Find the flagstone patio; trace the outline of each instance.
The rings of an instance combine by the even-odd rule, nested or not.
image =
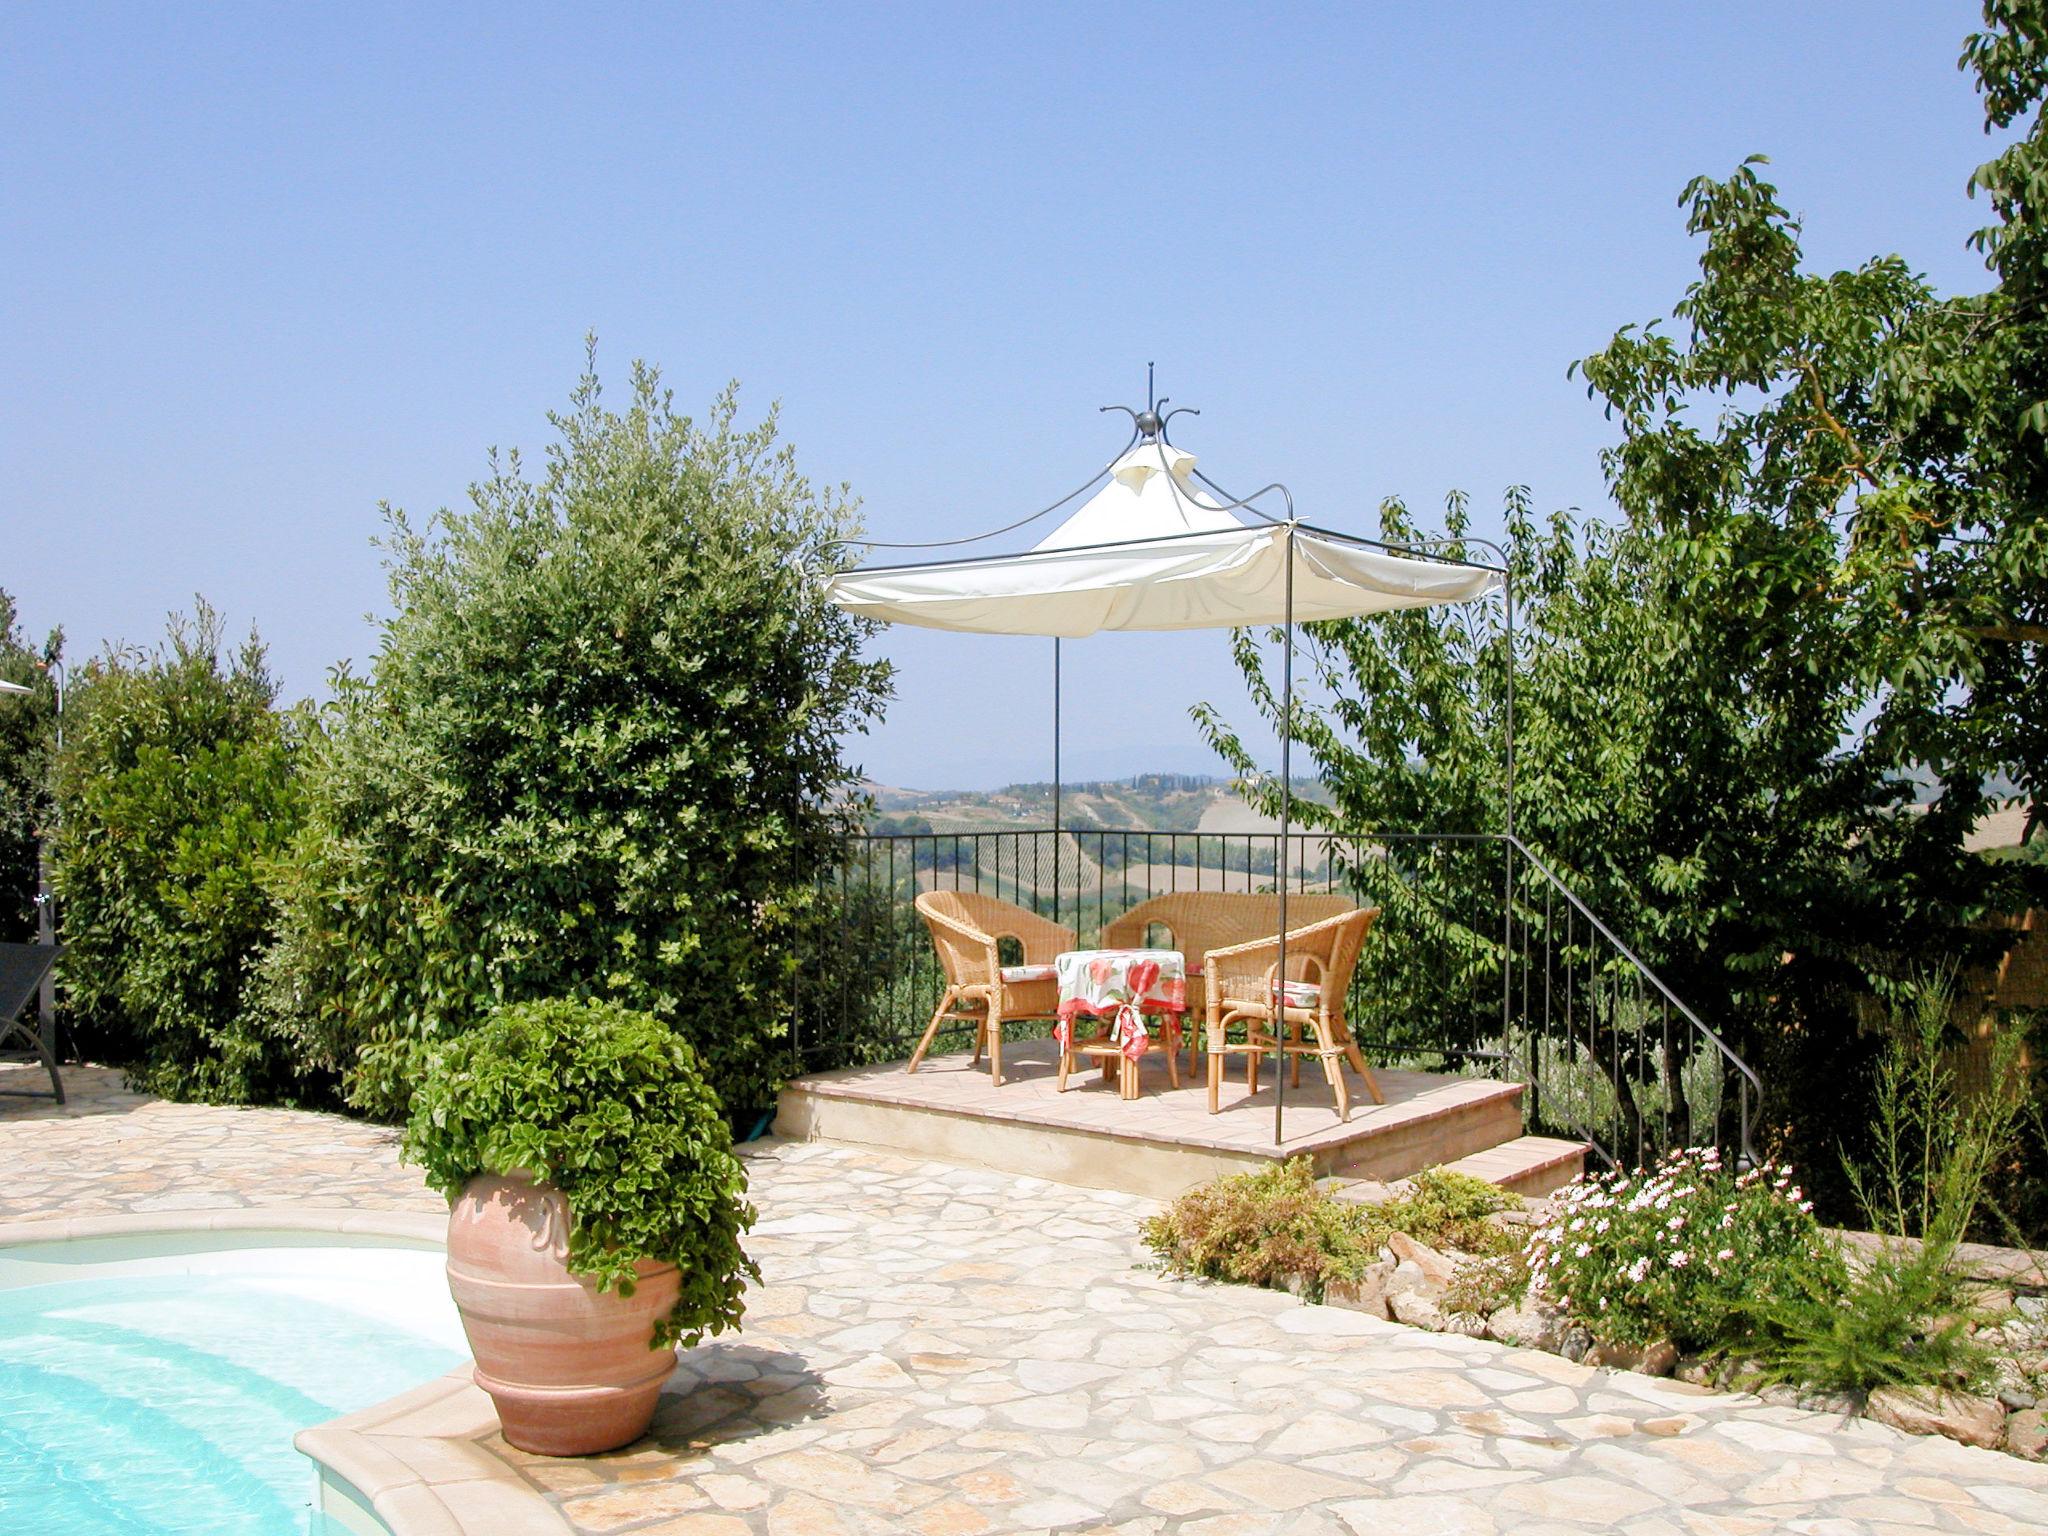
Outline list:
[[[1148,1200],[831,1145],[767,1142],[748,1156],[761,1219],[749,1243],[765,1271],[743,1331],[687,1354],[648,1441],[605,1458],[551,1463],[506,1448],[474,1387],[451,1377],[308,1437],[386,1469],[389,1512],[418,1512],[418,1531],[854,1536],[883,1532],[1109,1531],[1224,1536],[1366,1533],[1806,1533],[2019,1532],[2048,1529],[2048,1466],[1469,1339],[1433,1335],[1260,1291],[1172,1282],[1145,1270],[1134,1233]],[[0,1096],[0,1223],[117,1213],[201,1220],[218,1209],[291,1205],[430,1211],[438,1204],[396,1160],[392,1134],[325,1115],[169,1106],[121,1095],[116,1082],[79,1072],[67,1111]]]
[[[0,1222],[230,1211],[301,1205],[446,1214],[446,1204],[397,1160],[399,1131],[338,1116],[282,1109],[242,1109],[170,1103],[127,1092],[117,1070],[76,1066],[64,1070],[69,1103],[56,1107],[40,1069],[0,1063]]]

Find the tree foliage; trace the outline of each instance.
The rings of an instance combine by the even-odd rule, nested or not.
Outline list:
[[[1860,997],[1960,948],[1988,941],[1969,925],[2008,900],[2013,873],[1930,836],[1920,817],[1901,814],[1913,787],[1876,752],[1843,748],[1869,698],[1820,598],[1770,611],[1768,632],[1725,621],[1729,594],[1692,581],[1689,552],[1649,530],[1533,518],[1518,492],[1507,509],[1518,628],[1515,680],[1516,832],[1706,1020],[1761,1066],[1779,1095],[1765,1107],[1783,1133],[1814,1080],[1854,1065]],[[1293,729],[1330,791],[1328,805],[1296,801],[1300,820],[1368,840],[1375,833],[1496,833],[1505,829],[1507,640],[1499,604],[1307,626],[1299,644],[1322,708],[1298,707]],[[1385,907],[1382,968],[1390,1021],[1430,1020],[1428,1038],[1391,1037],[1397,1045],[1480,1045],[1499,1019],[1500,858],[1455,844],[1429,860],[1396,843],[1389,859],[1355,859],[1350,873]],[[1262,712],[1277,721],[1279,709],[1254,636],[1243,635],[1237,652]],[[1202,715],[1224,756],[1274,798],[1237,734],[1211,709]],[[1562,912],[1545,929],[1540,905],[1522,914],[1535,940],[1561,948],[1569,934]],[[1418,534],[1404,507],[1387,504],[1381,530],[1392,541]],[[1802,1164],[1833,1163],[1833,1145],[1797,1148]],[[1446,519],[1453,539],[1466,533],[1465,507],[1454,498]],[[1674,1138],[1692,1135],[1684,1102],[1672,1102]],[[1694,1041],[1675,1041],[1679,1077]]]
[[[33,689],[29,695],[0,695],[0,937],[18,941],[34,938],[36,927],[35,900],[38,889],[38,840],[50,816],[49,763],[55,720],[55,689],[44,664],[60,660],[62,635],[53,632],[40,648],[30,645],[21,629],[13,596],[0,589],[0,679]]]
[[[1979,237],[1999,283],[1984,295],[1943,298],[1895,256],[1832,274],[1807,270],[1794,221],[1752,159],[1725,180],[1696,179],[1680,199],[1702,247],[1699,276],[1675,306],[1676,329],[1628,326],[1576,367],[1621,429],[1604,462],[1623,525],[1537,523],[1518,493],[1507,509],[1521,633],[1516,651],[1517,829],[1696,1008],[1764,1072],[1777,1146],[1813,1171],[1836,1163],[1835,1130],[1858,1114],[1838,1093],[1870,1046],[1863,1026],[1931,967],[1980,959],[2005,940],[1979,923],[2043,898],[2038,861],[1981,859],[1964,839],[1987,809],[2014,792],[2039,825],[2048,721],[2041,681],[2048,620],[2048,380],[2043,379],[2043,134],[2039,106],[2048,77],[2041,4],[1993,2],[1987,32],[1968,44],[1993,127],[2025,126],[2019,141],[1976,174],[1999,221]],[[1298,712],[1294,728],[1334,795],[1331,810],[1301,813],[1351,832],[1500,830],[1507,643],[1496,611],[1441,610],[1306,628],[1303,646],[1331,704]],[[1277,720],[1277,699],[1251,635],[1238,650],[1260,712]],[[1255,765],[1213,709],[1201,716],[1241,774]],[[1390,503],[1382,527],[1393,540],[1418,533],[1405,509]],[[1453,500],[1448,532],[1465,535],[1464,504]]]
[[[272,967],[273,994],[315,1053],[343,1067],[351,1102],[379,1116],[402,1116],[431,1046],[473,1028],[499,1005],[549,996],[609,1000],[655,1015],[690,1039],[713,1087],[734,1110],[768,1101],[782,1069],[794,948],[854,808],[855,777],[840,758],[839,739],[865,726],[887,693],[887,666],[859,658],[867,626],[826,602],[820,580],[852,526],[850,504],[804,481],[769,420],[743,429],[729,390],[701,424],[678,414],[652,370],[637,366],[624,410],[603,405],[593,366],[576,391],[537,479],[513,456],[472,489],[470,505],[420,526],[391,510],[386,544],[394,608],[369,678],[344,678],[309,753],[310,818],[281,885],[292,921]]]
[[[191,623],[174,620],[167,643],[151,654],[120,650],[87,663],[67,698],[65,746],[56,763],[57,838],[54,878],[66,955],[62,973],[72,1040],[88,1058],[128,1062],[137,1088],[169,1097],[240,1103],[288,1100],[320,1091],[262,1007],[256,982],[260,956],[276,932],[276,905],[262,884],[269,865],[290,839],[299,813],[291,718],[273,710],[275,691],[256,637],[224,656],[219,618],[202,604]]]
[[[1627,326],[1579,368],[1622,432],[1606,461],[1614,496],[1634,524],[1668,538],[1687,560],[1688,577],[1727,598],[1726,620],[1774,625],[1777,612],[1802,608],[1834,619],[1812,639],[1841,647],[1872,698],[1871,749],[1894,763],[1933,767],[1941,789],[1927,816],[1928,837],[1953,842],[2010,782],[2037,827],[2048,795],[2048,717],[2039,683],[2048,642],[2048,174],[2048,144],[2039,108],[2048,83],[2042,0],[1989,0],[1986,31],[1969,39],[1963,57],[1986,101],[1987,130],[2023,129],[2017,141],[1972,176],[1970,189],[1986,191],[1996,222],[1974,237],[1998,281],[1984,294],[1943,297],[1895,255],[1829,274],[1805,269],[1798,224],[1752,158],[1724,181],[1698,178],[1682,194],[1690,231],[1704,239],[1700,276],[1674,309],[1684,334]]]

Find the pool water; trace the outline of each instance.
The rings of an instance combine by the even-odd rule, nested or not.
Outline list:
[[[0,1530],[11,1536],[172,1536],[283,1536],[314,1531],[312,1465],[292,1447],[296,1431],[397,1395],[465,1359],[447,1298],[439,1251],[279,1245],[90,1265],[41,1266],[78,1271],[77,1277],[0,1289]]]

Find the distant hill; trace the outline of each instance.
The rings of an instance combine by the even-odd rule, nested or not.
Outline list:
[[[1061,822],[1064,827],[1191,832],[1251,832],[1277,830],[1276,824],[1254,811],[1236,792],[1232,781],[1205,775],[1143,774],[1125,780],[1071,782],[1061,787]],[[882,832],[952,832],[1003,831],[1051,825],[1052,787],[1049,781],[1013,784],[994,791],[916,790],[869,783],[863,787],[875,801],[872,829]],[[1306,798],[1326,799],[1320,783],[1305,780],[1296,783],[1296,792]]]

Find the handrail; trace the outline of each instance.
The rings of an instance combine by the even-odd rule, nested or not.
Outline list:
[[[1638,973],[1670,1001],[1699,1034],[1716,1047],[1724,1059],[1742,1075],[1761,1094],[1762,1080],[1726,1043],[1717,1032],[1709,1026],[1643,961],[1519,838],[1504,834],[1488,834],[1510,843],[1620,954]]]
[[[1762,1078],[1618,936],[1520,838],[1510,834],[1487,834],[1513,847],[1615,950],[1639,976],[1649,983],[1690,1025],[1696,1035],[1713,1046],[1726,1066],[1733,1068],[1760,1099],[1762,1092]],[[1739,1154],[1746,1167],[1757,1163],[1751,1139],[1747,1096],[1740,1101]]]

